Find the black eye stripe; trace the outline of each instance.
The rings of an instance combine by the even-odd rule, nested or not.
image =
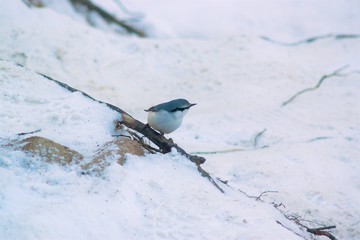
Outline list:
[[[176,108],[172,110],[171,111],[171,112],[182,111],[186,110],[190,108],[190,105],[189,107],[177,108]]]

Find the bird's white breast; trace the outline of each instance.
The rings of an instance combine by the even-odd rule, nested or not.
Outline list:
[[[181,124],[183,120],[183,118],[186,114],[188,110],[172,112],[170,112],[163,110],[159,110],[161,111],[153,112],[149,112],[148,117],[148,122],[150,126],[156,130],[160,131],[160,132],[168,134],[176,130]]]

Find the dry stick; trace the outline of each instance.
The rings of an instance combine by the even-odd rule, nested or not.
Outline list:
[[[332,240],[338,240],[332,234],[323,230],[333,229],[337,227],[335,226],[328,226],[317,228],[309,228],[302,224],[296,221],[295,222],[295,223],[302,227],[304,227],[306,230],[308,232],[315,235],[320,236],[325,236]],[[299,234],[295,232],[291,229],[283,224],[279,221],[277,220],[276,222],[280,225],[287,229],[295,234],[304,238],[304,237]]]
[[[202,155],[213,154],[219,154],[226,153],[235,152],[242,151],[246,151],[246,149],[239,148],[235,148],[233,149],[222,150],[216,151],[206,151],[202,152],[200,151],[196,152],[192,152],[192,154],[198,154]]]
[[[253,145],[254,148],[252,149],[236,148],[223,150],[215,151],[204,151],[192,152],[192,154],[199,154],[203,155],[210,154],[220,154],[234,152],[244,151],[253,150],[268,148],[270,146],[266,145],[259,148],[255,148],[257,147],[259,138],[265,133],[267,129],[266,128],[256,134],[254,138]]]
[[[330,233],[323,230],[333,229],[337,227],[335,226],[326,226],[318,228],[309,228],[301,223],[300,221],[306,221],[304,220],[300,220],[299,217],[291,216],[286,214],[278,208],[281,206],[285,207],[283,203],[277,204],[273,202],[273,206],[287,219],[293,222],[301,227],[305,228],[307,232],[308,232],[315,235],[320,235],[329,237],[332,240],[336,240],[336,238]],[[263,202],[264,201],[260,198],[263,196],[268,193],[278,193],[278,191],[264,191],[257,196],[253,196],[248,194],[244,191],[240,189],[237,190],[239,191],[249,198],[256,199],[254,200],[259,201]],[[286,229],[301,237],[305,239],[305,237],[294,231],[290,228],[281,223],[280,221],[276,220],[277,223]],[[227,185],[228,185],[227,181],[222,180],[218,179],[222,182]]]
[[[307,232],[308,232],[315,235],[320,236],[325,236],[332,240],[337,240],[335,236],[334,236],[330,233],[323,230],[333,229],[337,227],[335,226],[328,226],[317,228],[309,228],[306,226],[300,223],[294,222],[301,226],[305,228]]]
[[[277,204],[273,202],[272,204],[285,218],[306,229],[306,231],[312,234],[317,235],[327,236],[328,237],[332,240],[337,240],[333,235],[328,232],[327,232],[323,230],[333,229],[337,227],[335,226],[326,226],[318,228],[309,228],[301,223],[300,221],[306,221],[304,220],[300,220],[299,217],[291,216],[288,215],[279,209],[280,205],[286,208],[283,203]],[[278,193],[278,191],[264,191],[257,196],[253,196],[248,194],[244,191],[240,189],[237,190],[241,192],[242,193],[247,197],[255,200],[258,201],[265,202],[260,198],[263,196],[268,193]],[[290,228],[281,223],[280,221],[276,220],[277,223],[286,229],[303,238],[306,239],[306,238],[298,233],[297,233]],[[224,180],[222,180],[218,178],[219,181],[230,187],[228,184],[228,181]]]
[[[234,152],[247,151],[251,151],[260,149],[264,149],[269,147],[270,146],[266,145],[259,148],[243,149],[245,148],[236,148],[224,150],[214,151],[203,151],[191,152],[191,154],[210,155],[215,154],[221,154]]]
[[[312,234],[320,236],[325,236],[332,240],[337,240],[332,234],[323,230],[333,229],[337,227],[334,225],[330,226],[326,226],[317,228],[309,228],[300,222],[305,220],[299,219],[299,217],[291,216],[284,214],[283,214],[286,218],[292,221],[298,225],[306,229],[306,231]]]
[[[240,189],[237,190],[242,193],[246,196],[246,197],[254,199],[257,201],[264,202],[261,198],[263,196],[268,193],[279,193],[278,191],[274,191],[268,190],[262,192],[257,196],[250,195],[248,194],[244,191]],[[223,182],[226,182],[222,180],[220,180]]]
[[[328,232],[327,232],[323,230],[333,229],[337,227],[335,226],[326,226],[318,228],[309,228],[301,223],[298,217],[291,216],[287,215],[280,210],[279,208],[280,206],[284,206],[285,207],[282,203],[278,204],[273,204],[273,205],[284,217],[302,227],[306,229],[306,231],[312,234],[317,235],[327,236],[328,237],[332,240],[336,240],[336,239],[333,235]],[[264,201],[260,198],[263,196],[268,193],[278,193],[278,191],[264,191],[257,196],[253,196],[248,194],[244,191],[240,189],[238,189],[240,192],[244,194],[249,198],[256,199],[254,200],[259,201],[263,202]],[[279,224],[288,230],[299,236],[304,237],[294,231],[280,222],[281,221],[275,221]],[[227,181],[219,180],[221,181],[225,184],[227,185]]]
[[[327,227],[317,228],[313,229],[307,228],[307,230],[308,232],[313,234],[316,235],[321,236],[325,236],[332,240],[336,240],[336,238],[330,233],[326,231],[322,231],[324,230],[336,228],[336,226],[329,226]]]
[[[282,106],[285,106],[290,103],[300,95],[310,91],[313,91],[319,88],[324,81],[329,78],[336,76],[341,76],[339,73],[344,70],[344,69],[348,67],[348,65],[346,65],[342,67],[329,74],[323,75],[318,82],[314,87],[307,88],[302,90],[298,92],[293,96],[284,102],[283,101]]]
[[[181,154],[183,155],[191,161],[196,164],[198,170],[202,176],[207,178],[220,192],[224,193],[224,191],[216,182],[209,173],[204,170],[200,165],[206,161],[206,159],[195,155],[191,155],[181,148],[170,139],[166,139],[165,137],[158,133],[148,126],[137,120],[121,109],[111,104],[97,100],[92,97],[84,92],[76,89],[66,84],[61,82],[41,73],[35,72],[49,80],[54,82],[71,92],[80,92],[86,97],[92,100],[101,104],[104,104],[110,108],[120,113],[122,117],[122,119],[120,123],[144,135],[151,141],[161,149],[162,153],[166,153],[171,152],[171,149],[174,148]]]
[[[304,44],[307,44],[315,42],[319,40],[330,38],[334,38],[335,40],[339,40],[356,38],[360,38],[360,35],[356,34],[325,34],[327,35],[323,35],[312,37],[302,40],[295,42],[290,43],[280,42],[270,38],[266,36],[260,36],[260,38],[271,43],[272,43],[284,46],[296,46]]]
[[[22,136],[30,134],[33,134],[41,131],[41,129],[40,129],[30,132],[25,132],[16,134],[19,136]]]
[[[258,139],[265,133],[267,129],[266,128],[264,129],[260,132],[255,135],[254,140],[253,146],[256,147],[257,147],[258,143]]]
[[[146,37],[146,35],[144,32],[129,25],[125,22],[118,19],[90,1],[91,0],[70,0],[70,1],[74,6],[78,5],[87,8],[89,11],[93,11],[99,14],[103,19],[109,23],[113,23],[118,25],[123,28],[129,33],[135,34],[136,35],[140,37]]]
[[[265,191],[263,192],[258,196],[256,198],[257,201],[262,201],[261,197],[268,193],[278,193],[278,191]]]
[[[203,169],[200,165],[201,164],[196,164],[197,166],[198,171],[200,172],[202,176],[207,178],[221,193],[224,193],[224,191],[216,182],[211,176],[210,174]]]

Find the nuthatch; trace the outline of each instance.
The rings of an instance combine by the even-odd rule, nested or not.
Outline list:
[[[167,134],[172,132],[179,128],[183,120],[183,118],[186,114],[190,107],[197,105],[189,103],[186,99],[176,99],[171,101],[167,102],[151,107],[147,110],[145,110],[148,114],[148,124],[154,129],[158,131],[163,135],[165,133]]]

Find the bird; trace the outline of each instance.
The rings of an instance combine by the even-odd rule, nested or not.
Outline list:
[[[148,112],[147,120],[150,127],[160,132],[161,135],[168,134],[174,131],[179,128],[182,122],[184,117],[188,111],[192,106],[196,105],[196,103],[189,103],[189,101],[181,98],[182,99],[177,99],[173,100],[153,106],[148,109],[143,111]]]

